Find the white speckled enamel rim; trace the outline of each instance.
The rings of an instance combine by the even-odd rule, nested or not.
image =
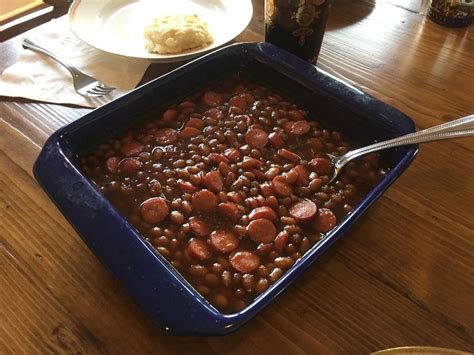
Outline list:
[[[150,60],[163,63],[181,61],[195,57],[212,50],[230,41],[242,32],[248,25],[252,17],[253,11],[251,0],[75,0],[69,10],[69,25],[74,34],[85,43],[96,48],[113,54]],[[208,22],[209,29],[214,38],[214,42],[207,46],[177,54],[163,55],[146,52],[143,34],[144,28],[153,18],[174,14],[197,14],[202,19]]]

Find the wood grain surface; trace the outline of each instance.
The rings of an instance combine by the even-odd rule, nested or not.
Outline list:
[[[275,301],[241,329],[228,336],[213,338],[175,338],[153,325],[137,307],[120,284],[92,254],[34,180],[31,172],[34,161],[46,139],[53,131],[87,113],[88,109],[41,103],[3,97],[0,101],[0,354],[68,353],[81,354],[166,354],[170,353],[289,354],[360,354],[397,346],[426,345],[474,352],[474,142],[472,138],[444,141],[423,145],[415,161],[402,177],[382,196],[356,226]],[[449,29],[431,22],[425,15],[428,1],[403,0],[334,0],[318,66],[339,78],[394,106],[412,117],[419,129],[442,123],[474,112],[474,28]],[[254,0],[254,20],[235,41],[261,41],[263,37],[263,0]],[[20,50],[20,36],[0,44],[0,71],[15,62]],[[155,65],[146,72],[144,83],[180,64]]]

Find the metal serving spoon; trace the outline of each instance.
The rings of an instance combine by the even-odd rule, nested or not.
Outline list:
[[[334,181],[346,164],[355,159],[361,156],[377,151],[399,146],[406,145],[428,142],[445,139],[453,138],[474,136],[474,115],[470,115],[444,124],[439,125],[420,131],[405,135],[385,141],[379,142],[374,144],[350,151],[339,157],[331,154],[326,154],[330,159],[334,167],[333,175],[329,182]]]

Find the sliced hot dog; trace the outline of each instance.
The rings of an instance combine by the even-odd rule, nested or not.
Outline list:
[[[301,160],[300,156],[293,152],[284,148],[277,150],[277,154],[283,158],[289,160],[289,161],[298,162]]]
[[[234,148],[227,148],[223,153],[223,155],[233,162],[238,162],[240,159],[240,152]]]
[[[201,134],[201,132],[198,128],[187,126],[183,128],[179,134],[179,138],[182,139],[190,138],[193,137],[197,136]]]
[[[285,146],[285,143],[281,135],[282,134],[280,134],[276,132],[272,132],[268,136],[273,145],[277,148],[281,148]]]
[[[272,179],[272,180],[271,184],[274,191],[277,196],[282,197],[290,196],[293,192],[291,185],[287,183],[287,182],[286,178],[280,175]]]
[[[223,215],[235,223],[236,222],[240,219],[241,215],[241,214],[238,207],[236,203],[230,202],[223,202],[225,203],[220,203],[217,208],[219,213]]]
[[[309,163],[309,165],[310,169],[320,175],[327,175],[331,174],[333,167],[333,165],[330,160],[325,158],[319,157],[312,159]]]
[[[285,231],[281,231],[276,237],[274,241],[275,249],[278,253],[282,254],[285,248],[288,243],[289,237],[289,233]]]
[[[167,145],[175,143],[178,139],[178,133],[175,129],[167,128],[163,128],[158,130],[155,134],[155,140],[158,145]]]
[[[121,160],[120,158],[116,156],[108,157],[105,163],[105,168],[107,172],[112,173],[117,173],[120,160]]]
[[[309,175],[307,171],[303,165],[298,165],[291,169],[297,172],[298,176],[296,183],[301,186],[307,186],[309,183]]]
[[[233,251],[238,247],[239,241],[236,235],[232,231],[222,230],[218,230],[211,233],[210,238],[211,245],[218,251],[222,253],[228,253]]]
[[[211,232],[211,227],[206,222],[199,218],[195,217],[194,217],[189,220],[189,224],[190,228],[195,235],[199,237],[203,237],[209,235]]]
[[[249,223],[248,227],[248,231],[250,239],[256,242],[263,243],[269,243],[273,241],[277,233],[276,228],[272,222],[267,219],[255,219]]]
[[[245,140],[248,145],[252,148],[260,149],[264,147],[268,142],[268,136],[266,132],[261,129],[257,128],[253,128],[248,131],[245,135]]]
[[[199,212],[204,213],[209,213],[213,212],[217,204],[217,198],[214,193],[204,188],[203,190],[196,192],[192,195],[192,199],[191,202],[194,209]]]
[[[223,187],[223,181],[221,175],[218,171],[211,171],[204,175],[203,180],[204,185],[210,190],[217,193],[218,192],[222,191]]]
[[[118,165],[118,171],[126,175],[132,175],[138,172],[141,168],[143,164],[143,163],[136,158],[125,158],[120,161]]]
[[[256,253],[248,251],[239,251],[232,253],[229,257],[229,261],[232,267],[236,270],[242,273],[250,273],[256,270],[260,265],[260,259]]]
[[[163,120],[163,121],[167,122],[171,122],[175,120],[178,116],[178,111],[173,109],[169,109],[165,111],[162,116]]]
[[[218,106],[222,104],[223,102],[223,96],[220,94],[213,91],[208,91],[204,93],[203,100],[206,105],[212,107]]]
[[[324,208],[320,208],[322,209],[319,209],[318,213],[312,224],[313,227],[319,232],[324,233],[328,232],[333,229],[336,225],[337,223],[337,219],[336,217],[331,210]]]
[[[137,156],[143,151],[144,147],[144,145],[136,141],[130,141],[121,146],[120,151],[121,155],[125,157],[130,157]]]
[[[291,127],[290,132],[295,135],[303,135],[309,132],[311,127],[307,121],[305,120],[300,120],[295,122],[294,122],[292,126]]]
[[[192,238],[193,239],[190,239],[188,243],[187,250],[190,256],[195,259],[201,261],[202,261],[206,260],[210,258],[212,254],[210,249],[204,240]]]
[[[258,207],[252,210],[249,215],[249,218],[251,221],[257,219],[266,219],[274,222],[278,220],[278,216],[275,211],[272,208],[265,206],[262,207]]]
[[[147,200],[140,205],[140,212],[142,217],[145,222],[152,224],[158,223],[162,221],[167,217],[169,213],[169,209],[168,205],[164,199],[159,197],[155,197]]]
[[[196,128],[200,130],[203,126],[204,125],[204,121],[202,119],[196,118],[191,118],[186,122],[185,127],[191,127]]]
[[[190,182],[181,180],[178,181],[178,186],[182,191],[190,193],[193,193],[199,190],[199,188],[195,186]]]
[[[318,209],[316,204],[313,201],[306,199],[299,201],[292,205],[289,210],[290,215],[295,218],[298,222],[305,223],[310,221],[316,214]]]

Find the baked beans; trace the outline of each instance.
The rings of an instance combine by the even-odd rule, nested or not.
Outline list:
[[[372,154],[349,164],[335,183],[327,184],[333,168],[325,153],[341,155],[353,147],[340,132],[330,130],[322,126],[314,115],[274,90],[241,75],[235,75],[173,103],[152,117],[140,122],[118,137],[110,139],[79,159],[81,168],[127,219],[210,303],[223,313],[240,311],[273,284],[338,223],[385,174],[386,170],[380,166],[378,155]]]

